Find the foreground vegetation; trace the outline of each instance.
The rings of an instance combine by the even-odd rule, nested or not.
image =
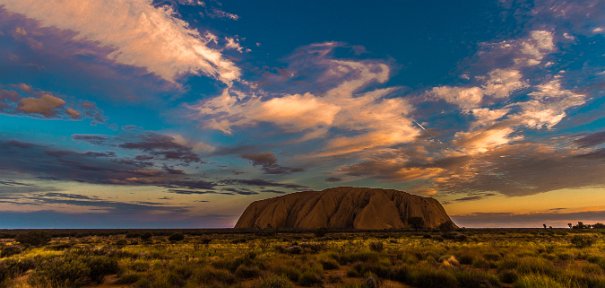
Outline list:
[[[520,287],[605,287],[605,234],[596,229],[584,230],[535,229],[531,230],[459,230],[455,232],[421,231],[375,232],[357,233],[317,231],[313,233],[277,233],[269,231],[253,233],[235,233],[191,232],[115,231],[111,233],[63,233],[49,237],[48,232],[24,232],[0,235],[0,287],[261,287]]]

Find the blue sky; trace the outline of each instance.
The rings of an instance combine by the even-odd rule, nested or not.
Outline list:
[[[376,4],[357,1],[148,1],[50,1],[40,2],[0,0],[0,220],[0,228],[159,227],[231,227],[249,202],[297,191],[340,186],[385,187],[437,198],[460,226],[481,227],[565,225],[570,221],[605,221],[604,190],[605,156],[605,96],[605,5],[600,1],[427,1],[382,1]]]

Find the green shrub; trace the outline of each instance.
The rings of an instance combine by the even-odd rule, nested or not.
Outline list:
[[[135,283],[141,279],[142,277],[140,273],[127,272],[122,275],[121,274],[116,282],[116,284],[131,284]]]
[[[460,287],[471,288],[499,287],[500,285],[498,279],[493,275],[488,272],[477,270],[463,270],[455,272],[455,276],[460,286]]]
[[[16,241],[22,244],[29,246],[41,246],[45,245],[49,243],[51,239],[51,236],[47,233],[43,231],[29,231],[27,232],[18,234],[15,238]]]
[[[14,255],[20,254],[23,250],[24,249],[20,246],[16,245],[13,245],[9,246],[3,247],[1,251],[0,252],[0,258],[13,256]]]
[[[514,283],[513,288],[562,288],[565,287],[551,278],[545,275],[535,274],[528,274],[522,276]]]
[[[270,275],[270,276],[264,278],[260,281],[259,288],[293,288],[294,286],[290,281],[289,279],[283,276],[274,275]]]
[[[369,246],[370,250],[377,252],[382,252],[384,250],[384,246],[383,242],[379,241],[372,241],[374,242],[370,242]]]
[[[234,275],[227,270],[223,269],[217,269],[210,267],[206,267],[194,271],[190,279],[195,283],[204,285],[215,284],[231,285],[231,284],[235,283],[235,279]]]
[[[171,242],[179,242],[185,239],[185,236],[181,233],[174,233],[169,236],[168,239]]]
[[[3,287],[2,284],[5,281],[11,278],[13,278],[24,273],[29,270],[33,268],[35,264],[32,260],[16,260],[10,259],[12,260],[5,260],[0,262],[0,287]]]
[[[105,275],[114,274],[119,272],[117,261],[115,259],[104,256],[91,256],[65,255],[63,256],[50,258],[41,260],[36,267],[33,274],[29,279],[31,284],[44,287],[48,286],[53,287],[78,287],[86,284],[95,283],[100,283]]]
[[[83,286],[92,282],[90,277],[91,271],[90,267],[79,258],[67,258],[55,257],[41,261],[29,279],[30,284],[35,287],[51,287],[55,288],[66,287],[78,287]]]
[[[492,261],[497,261],[501,259],[501,255],[497,253],[486,253],[482,256],[487,260]]]
[[[235,276],[242,279],[253,278],[258,277],[260,274],[260,269],[256,266],[240,265],[235,271]]]
[[[570,242],[574,247],[579,248],[584,248],[592,246],[596,241],[595,237],[584,235],[574,235],[570,240]]]
[[[340,266],[336,260],[329,258],[328,259],[324,259],[320,260],[321,266],[322,264],[323,269],[327,270],[331,270],[338,269]]]
[[[308,270],[306,270],[301,274],[299,280],[298,278],[298,283],[302,286],[312,286],[323,283],[322,282],[322,275],[316,271]]]
[[[513,270],[504,270],[499,272],[498,276],[501,282],[504,283],[511,284],[515,282],[519,277],[517,273]]]
[[[412,272],[411,276],[412,284],[420,288],[454,288],[458,286],[457,280],[455,276],[448,272],[443,270],[439,270],[427,267],[421,267]]]
[[[152,234],[148,232],[147,232],[140,234],[140,239],[143,241],[150,241],[152,238]]]
[[[335,256],[337,261],[342,265],[344,265],[352,263],[359,261],[360,262],[376,262],[379,260],[379,256],[377,253],[373,252],[356,252],[352,253],[347,253]]]
[[[500,264],[498,268],[502,270],[502,269],[507,270],[513,269],[522,274],[539,274],[554,275],[556,274],[556,270],[553,263],[542,258],[529,256],[526,256],[518,259],[510,258],[504,259]]]

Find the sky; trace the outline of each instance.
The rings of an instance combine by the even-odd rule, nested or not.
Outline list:
[[[566,227],[568,222],[605,223],[605,2],[597,0],[567,1],[544,0],[404,1],[323,1],[111,0],[0,0],[0,228],[232,228],[249,202],[299,191],[344,186],[391,188],[437,199],[460,227]]]

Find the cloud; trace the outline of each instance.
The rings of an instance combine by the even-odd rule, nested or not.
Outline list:
[[[590,134],[584,135],[580,138],[575,140],[575,143],[579,145],[579,147],[584,148],[596,146],[600,145],[604,143],[605,143],[605,131],[601,131],[599,132],[592,133]]]
[[[512,103],[509,107],[519,106],[521,110],[521,112],[511,117],[515,121],[521,122],[529,128],[538,129],[545,127],[551,129],[566,117],[566,110],[578,106],[585,104],[586,100],[586,95],[562,88],[561,78],[559,74],[554,79],[542,84],[537,85],[536,90],[528,94],[532,99],[524,102]]]
[[[294,142],[299,143],[317,139],[326,139],[324,149],[312,155],[322,157],[343,155],[381,147],[386,147],[414,141],[420,133],[408,116],[414,109],[404,98],[391,96],[397,91],[396,87],[368,89],[369,85],[385,83],[389,78],[390,69],[387,64],[377,61],[360,61],[335,59],[331,57],[332,51],[342,44],[330,42],[306,46],[296,51],[288,68],[290,75],[300,75],[317,85],[302,87],[294,87],[306,90],[299,93],[252,91],[244,92],[226,88],[221,95],[204,101],[191,107],[202,120],[205,128],[221,131],[226,134],[232,134],[235,127],[248,127],[267,122],[286,132],[299,135]]]
[[[200,163],[202,161],[198,155],[194,153],[192,148],[177,142],[175,138],[170,136],[152,133],[146,133],[148,134],[141,135],[139,139],[134,142],[128,142],[120,144],[119,147],[126,149],[134,149],[146,152],[153,156],[157,156],[164,160],[177,160],[187,164],[194,162]]]
[[[205,74],[228,84],[240,77],[240,69],[231,61],[226,59],[220,51],[209,47],[198,31],[194,30],[184,21],[175,17],[173,10],[167,6],[155,7],[150,0],[141,0],[129,1],[123,0],[104,3],[92,0],[80,1],[64,1],[54,0],[41,3],[31,0],[2,0],[0,4],[2,8],[38,21],[41,27],[55,27],[59,29],[73,31],[76,40],[98,43],[101,47],[113,50],[107,57],[116,63],[143,68],[152,73],[170,82],[175,82],[178,78],[187,74]]]
[[[50,92],[38,90],[24,83],[9,85],[0,85],[0,113],[20,115],[22,114],[47,118],[62,118],[79,119],[83,116],[92,120],[92,124],[101,123],[105,121],[103,114],[96,106],[95,104],[89,101],[85,101],[78,105],[70,104],[68,107],[67,102],[63,96],[60,97]],[[2,89],[1,86],[6,86],[13,90]]]
[[[272,153],[268,152],[266,153],[254,153],[242,154],[241,157],[245,159],[250,160],[253,166],[261,166],[263,170],[266,174],[286,174],[303,171],[303,169],[299,168],[293,168],[281,166],[277,163],[277,157]]]
[[[72,139],[86,142],[97,145],[101,145],[105,143],[106,140],[108,140],[107,136],[95,135],[75,134],[73,136],[72,134]]]
[[[24,98],[20,100],[18,110],[24,113],[33,114],[38,114],[42,115],[47,118],[52,117],[56,115],[56,109],[65,105],[65,101],[59,98],[48,93],[43,93],[37,98]]]
[[[477,87],[471,87],[467,88],[459,87],[443,86],[438,87],[434,87],[431,92],[436,97],[444,100],[449,103],[456,105],[464,111],[468,111],[479,106],[483,99],[483,92],[481,88]]]
[[[486,129],[482,129],[466,132],[458,132],[455,134],[453,144],[466,155],[471,155],[488,152],[501,146],[515,141],[519,141],[523,139],[523,137],[519,135],[516,136],[512,135],[515,131],[512,127],[496,125]]]
[[[529,85],[522,79],[523,75],[519,70],[513,69],[494,69],[489,73],[489,77],[483,86],[483,91],[486,95],[490,95],[496,98],[505,98],[510,96],[514,92],[520,89],[525,88]]]
[[[143,163],[139,161],[125,158],[107,157],[100,157],[95,153],[60,150],[50,147],[26,142],[12,141],[2,141],[1,144],[3,148],[0,152],[0,170],[9,173],[19,173],[33,177],[55,180],[70,181],[98,184],[131,185],[145,185],[171,188],[210,189],[216,185],[211,182],[201,179],[197,176],[191,175],[176,175],[163,169],[154,167],[154,163]]]
[[[238,39],[233,37],[225,37],[225,41],[226,41],[225,47],[226,49],[230,49],[238,51],[239,53],[243,53],[244,51],[244,49],[240,44]]]
[[[308,189],[308,187],[302,185],[289,183],[282,183],[261,179],[227,179],[220,181],[221,184],[234,185],[256,186],[259,187],[275,187],[291,189],[298,190]]]

